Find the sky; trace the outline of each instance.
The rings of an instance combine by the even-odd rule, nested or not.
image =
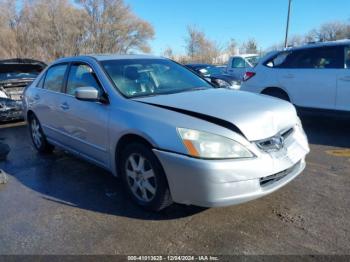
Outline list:
[[[287,11],[288,7],[288,0],[125,0],[126,3],[130,5],[135,14],[151,23],[155,30],[155,38],[150,43],[153,53],[160,55],[167,47],[171,47],[175,53],[180,54],[185,53],[184,44],[184,40],[186,37],[186,29],[188,25],[194,25],[199,29],[204,31],[209,38],[215,41],[220,45],[224,45],[232,38],[241,43],[251,38],[255,38],[263,50],[275,44],[283,42],[285,33]],[[350,0],[292,0],[292,7],[290,25],[290,35],[301,34],[305,34],[323,23],[333,21],[350,21]]]

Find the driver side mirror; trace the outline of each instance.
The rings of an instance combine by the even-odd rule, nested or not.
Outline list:
[[[85,87],[81,87],[77,88],[76,87],[75,94],[76,99],[84,101],[96,102],[100,102],[101,101],[101,97],[98,90],[96,88],[89,86]]]

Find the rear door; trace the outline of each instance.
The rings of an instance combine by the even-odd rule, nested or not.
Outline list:
[[[60,64],[54,65],[48,69],[44,78],[39,82],[40,88],[34,88],[33,93],[31,99],[34,105],[34,111],[40,122],[48,139],[54,140],[61,143],[64,139],[61,128],[64,121],[64,116],[60,113],[59,106],[59,102],[62,98],[64,96],[63,91],[63,87],[65,79],[67,75],[67,71],[68,65],[67,63]]]
[[[344,68],[340,70],[337,79],[337,100],[336,104],[338,110],[343,110],[350,111],[350,46],[346,46],[344,50],[345,57]]]
[[[278,75],[281,87],[285,89],[290,97],[293,103],[301,107],[325,109],[335,109],[336,97],[337,74],[343,65],[343,51],[338,46],[332,46],[328,47],[309,48],[291,51],[286,58],[284,62],[279,66]]]
[[[97,102],[82,101],[75,98],[75,90],[79,87],[93,87],[104,93],[103,89],[92,67],[84,63],[72,63],[69,70],[66,87],[66,91],[63,97],[60,101],[60,106],[59,110],[64,118],[64,122],[62,122],[62,129],[65,135],[64,145],[65,144],[78,153],[104,167],[108,167],[109,163],[108,153],[109,151],[108,121],[110,108],[108,104]]]

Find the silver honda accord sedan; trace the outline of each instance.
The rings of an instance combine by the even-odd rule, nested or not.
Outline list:
[[[292,104],[275,98],[238,91],[214,88],[211,84],[184,67],[168,59],[150,56],[136,55],[83,56],[59,59],[48,67],[25,91],[23,100],[26,117],[34,146],[41,153],[48,153],[53,151],[54,146],[62,148],[103,168],[120,177],[126,190],[134,201],[147,209],[158,211],[174,202],[209,207],[224,206],[238,204],[264,196],[284,186],[302,172],[305,167],[305,157],[309,150],[308,142],[300,121]]]

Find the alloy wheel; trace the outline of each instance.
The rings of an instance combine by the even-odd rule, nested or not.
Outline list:
[[[33,140],[33,141],[37,148],[40,148],[42,145],[42,136],[40,128],[40,126],[35,118],[33,118],[31,122],[31,132]]]
[[[126,162],[125,168],[127,179],[128,184],[133,195],[138,199],[144,202],[151,202],[154,198],[156,194],[157,190],[157,183],[153,168],[150,163],[145,157],[140,154],[133,153],[129,156]]]

